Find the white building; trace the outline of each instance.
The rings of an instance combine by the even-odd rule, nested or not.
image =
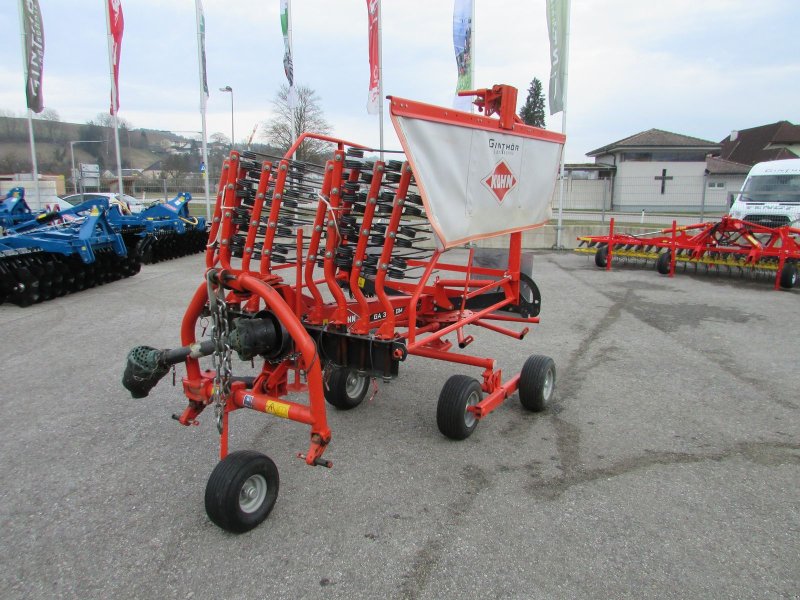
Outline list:
[[[587,153],[588,157],[594,157],[596,165],[608,168],[612,175],[609,208],[622,211],[672,212],[679,211],[696,211],[703,201],[707,183],[707,156],[720,152],[720,144],[710,141],[656,129],[651,129],[612,143]]]

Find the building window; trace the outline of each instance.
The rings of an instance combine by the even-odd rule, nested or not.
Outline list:
[[[711,189],[724,189],[725,187],[725,183],[723,182],[717,182],[709,181],[708,184],[708,188]]]
[[[625,152],[621,153],[621,160],[624,162],[705,162],[707,153],[699,151],[666,151],[638,152]]]

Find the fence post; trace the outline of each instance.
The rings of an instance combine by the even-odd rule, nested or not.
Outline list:
[[[708,185],[708,173],[704,173],[703,178],[703,187],[701,199],[701,222],[704,221],[705,206],[706,198],[706,193]]]
[[[606,203],[607,199],[607,195],[609,184],[609,180],[604,180],[602,197],[601,214],[601,222],[605,222]]]

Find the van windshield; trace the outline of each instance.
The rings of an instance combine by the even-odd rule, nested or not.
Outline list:
[[[800,204],[800,174],[782,174],[780,175],[763,175],[750,177],[746,182],[740,198],[745,201],[768,202],[778,202]]]

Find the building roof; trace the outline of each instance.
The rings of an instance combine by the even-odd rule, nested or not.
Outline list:
[[[747,174],[752,166],[731,161],[730,161],[716,157],[708,157],[706,160],[706,173],[714,175],[726,175]]]
[[[798,157],[788,149],[784,145],[800,144],[800,126],[792,124],[788,121],[781,121],[771,124],[735,131],[721,141],[721,158],[744,164],[753,165],[760,162]]]
[[[590,157],[626,150],[648,148],[659,149],[663,148],[701,150],[712,152],[719,151],[720,145],[711,141],[666,131],[655,128],[638,133],[587,153],[586,155]]]

